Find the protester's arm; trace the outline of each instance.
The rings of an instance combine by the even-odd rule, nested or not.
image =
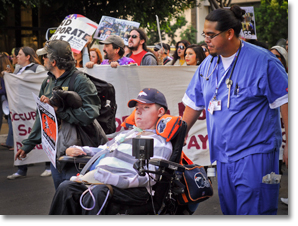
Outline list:
[[[280,107],[280,108],[283,121],[285,128],[286,138],[286,142],[285,147],[283,153],[283,160],[288,168],[288,103],[285,104]]]

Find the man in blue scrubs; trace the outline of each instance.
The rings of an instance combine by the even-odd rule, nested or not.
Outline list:
[[[190,83],[183,98],[186,108],[182,119],[188,123],[188,131],[196,121],[202,110],[206,109],[206,118],[211,162],[217,161],[218,185],[218,193],[223,214],[241,215],[246,214],[277,214],[279,184],[272,184],[262,183],[262,178],[273,171],[278,175],[279,150],[282,140],[279,115],[281,111],[286,131],[286,141],[288,141],[288,79],[285,69],[276,57],[268,51],[264,49],[240,40],[239,35],[242,27],[241,23],[245,11],[234,5],[231,9],[218,9],[210,13],[205,19],[203,35],[208,46],[210,54],[199,66]],[[284,160],[288,164],[288,144],[285,145]]]

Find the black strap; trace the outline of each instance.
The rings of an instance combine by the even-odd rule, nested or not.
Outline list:
[[[75,70],[72,75],[70,79],[68,87],[68,91],[74,91],[74,85],[75,79],[80,72],[79,70]]]

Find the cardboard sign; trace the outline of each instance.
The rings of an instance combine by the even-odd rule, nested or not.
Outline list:
[[[97,24],[84,16],[83,16],[79,14],[71,14],[65,18],[59,26],[54,34],[51,38],[50,40],[63,40],[69,42],[73,52],[75,53],[79,53],[83,48],[87,42],[87,38],[88,36],[92,36],[97,27]]]
[[[242,29],[240,33],[240,36],[246,39],[257,39],[256,29],[255,16],[254,12],[254,8],[253,6],[251,7],[242,7],[240,8],[246,11],[246,12],[244,16],[244,20],[242,23]]]
[[[137,22],[120,19],[115,18],[106,16],[102,16],[102,17],[93,38],[100,40],[104,40],[110,35],[115,35],[120,36],[124,41],[124,45],[128,45],[128,36],[130,32],[133,28],[138,28],[140,24],[140,23]]]

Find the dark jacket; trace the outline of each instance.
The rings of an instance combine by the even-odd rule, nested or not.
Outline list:
[[[74,124],[79,124],[85,126],[91,123],[99,114],[100,106],[100,102],[95,85],[81,72],[76,78],[74,84],[74,91],[78,93],[82,99],[83,106],[77,109],[69,108],[62,112],[62,108],[58,108],[56,114],[57,118],[61,119],[69,123]],[[47,72],[49,76],[43,81],[39,94],[39,98],[43,95],[49,98],[52,96],[52,91],[53,87],[58,86],[62,86],[62,89],[68,90],[69,81],[73,72],[77,70],[74,66],[71,70],[67,71],[57,79],[55,77],[51,72]],[[41,143],[41,127],[40,123],[39,114],[36,114],[36,119],[29,137],[22,142],[23,144],[22,149],[28,154],[36,145]]]

